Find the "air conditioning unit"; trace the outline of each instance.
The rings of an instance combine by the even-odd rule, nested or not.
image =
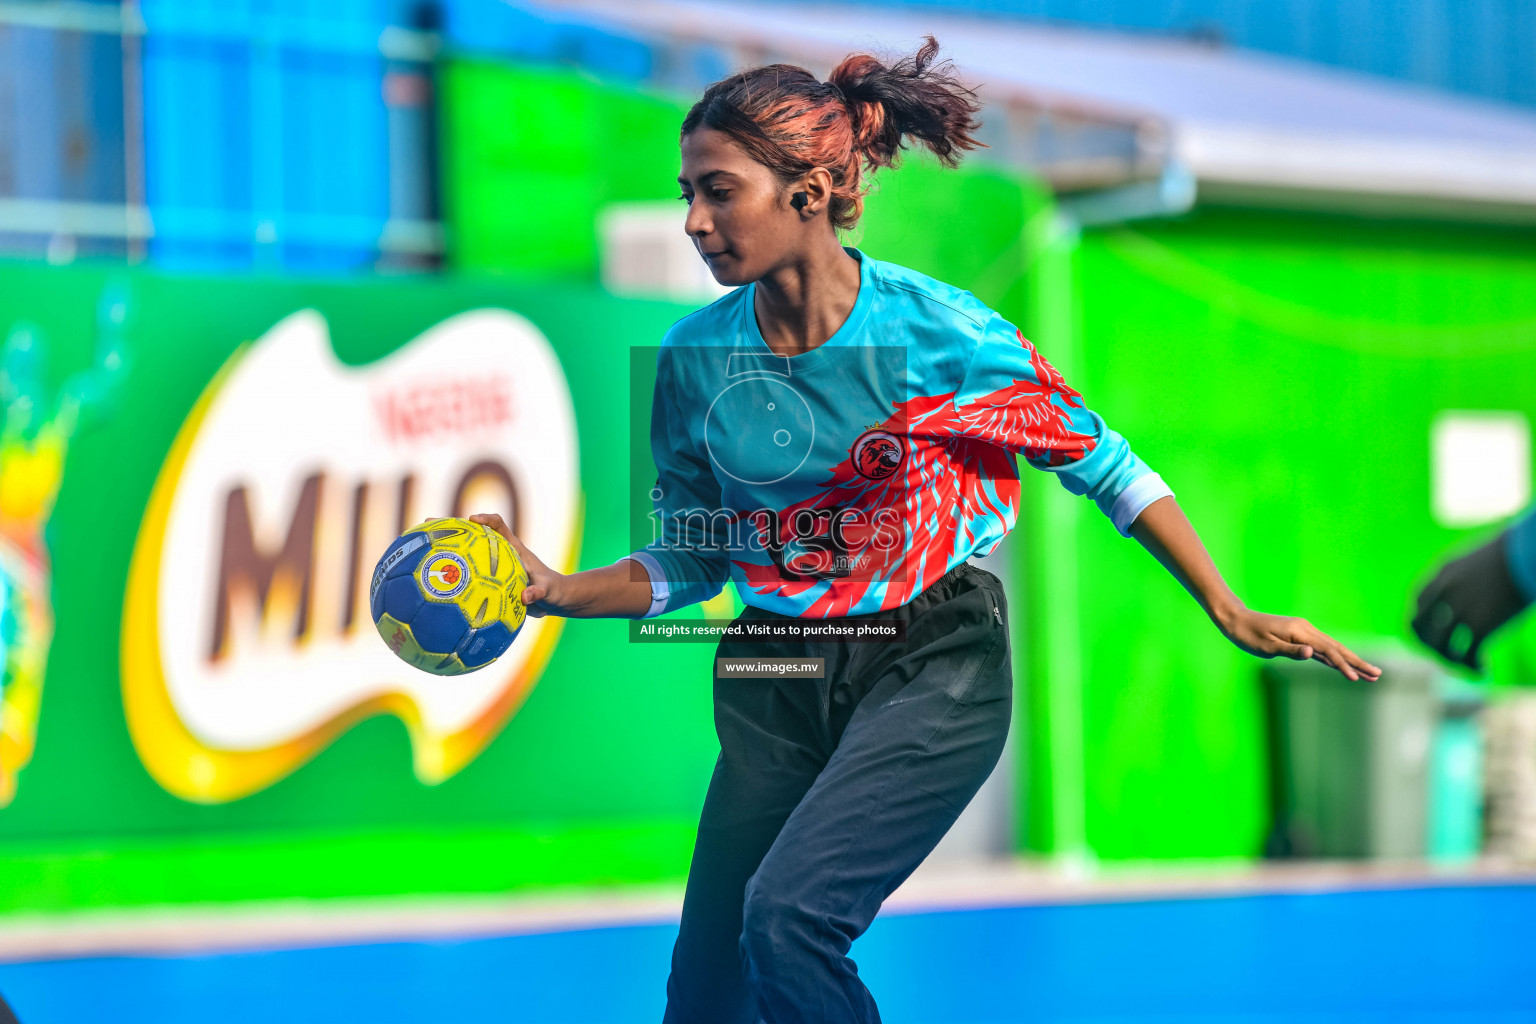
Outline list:
[[[679,201],[616,203],[601,210],[598,223],[601,252],[601,277],[605,288],[616,295],[704,304],[731,290],[717,283],[684,230],[686,207]]]

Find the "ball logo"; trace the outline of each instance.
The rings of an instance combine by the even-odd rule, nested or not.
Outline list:
[[[468,566],[459,555],[449,552],[443,552],[428,560],[420,570],[422,586],[429,597],[447,600],[457,597],[467,587],[469,576]]]
[[[871,429],[862,434],[855,442],[851,450],[851,455],[854,468],[861,476],[873,481],[885,479],[895,473],[900,466],[905,452],[905,447],[901,437],[884,429]]]

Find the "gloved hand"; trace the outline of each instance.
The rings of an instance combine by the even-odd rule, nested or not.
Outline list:
[[[1412,628],[1421,640],[1447,659],[1481,670],[1480,647],[1488,636],[1526,607],[1529,603],[1517,587],[1509,569],[1508,554],[1508,531],[1501,533],[1488,543],[1461,557],[1447,562],[1417,597],[1417,613],[1412,621]]]

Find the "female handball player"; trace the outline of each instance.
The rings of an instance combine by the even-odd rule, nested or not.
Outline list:
[[[721,751],[706,794],[667,989],[667,1023],[878,1022],[878,1008],[847,954],[892,891],[925,859],[995,767],[1009,727],[1012,685],[1005,595],[997,577],[968,561],[993,549],[1017,520],[1020,457],[1096,503],[1122,534],[1136,538],[1190,592],[1229,641],[1259,657],[1318,658],[1353,680],[1380,672],[1304,620],[1250,611],[1227,586],[1169,489],[1014,327],[967,292],[841,244],[838,232],[856,224],[871,173],[894,164],[910,139],[950,166],[976,144],[978,102],[929,40],[915,54],[889,64],[867,55],[848,56],[824,83],[802,68],[777,64],[741,72],[711,86],[681,123],[681,197],[687,204],[686,230],[717,280],[735,290],[672,326],[659,351],[651,428],[656,540],[614,565],[564,575],[549,568],[495,516],[473,517],[508,536],[531,574],[524,598],[532,615],[636,617],[655,615],[711,597],[731,581],[746,607],[719,647],[712,698]],[[758,639],[749,627],[795,622],[878,623],[901,638],[876,644],[829,637]],[[761,674],[821,658],[821,677]],[[726,659],[758,667],[758,675],[731,675]]]

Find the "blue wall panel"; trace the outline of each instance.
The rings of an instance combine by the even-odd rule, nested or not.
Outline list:
[[[335,272],[371,268],[390,209],[390,120],[383,93],[385,62],[379,48],[386,27],[442,29],[452,52],[472,51],[526,59],[572,62],[601,75],[638,80],[652,71],[649,46],[588,24],[548,22],[501,0],[449,0],[441,4],[416,0],[145,0],[145,107],[148,197],[156,230],[150,253],[162,265],[181,269]],[[397,174],[416,170],[407,159]]]
[[[0,23],[0,197],[44,202],[120,205],[126,198],[122,43],[119,36]],[[46,231],[8,229],[16,225],[0,225],[0,252],[68,260],[82,254],[123,255],[125,243],[121,236],[76,236]]]
[[[250,127],[249,46],[241,41],[159,35],[147,39],[144,80],[147,196],[156,233],[150,252],[156,260],[172,267],[195,269],[238,269],[251,265],[254,228],[252,212],[252,141]]]
[[[341,272],[371,268],[388,213],[388,141],[378,41],[391,5],[372,0],[213,3],[208,0],[152,0],[146,4],[145,89],[148,198],[157,232],[150,251],[157,262],[176,269]]]
[[[370,258],[389,211],[387,118],[381,90],[382,70],[378,56],[341,55],[310,50],[285,51],[281,69],[281,116],[284,147],[282,173],[283,205],[287,215],[281,235],[287,265],[309,269],[338,269]]]
[[[0,27],[0,196],[98,203],[121,203],[124,199],[123,94],[121,43],[115,36],[8,25]]]
[[[58,198],[60,148],[57,142],[58,96],[53,86],[56,75],[51,33],[38,28],[8,27],[0,31],[0,64],[9,69],[0,85],[0,194],[28,198]]]

